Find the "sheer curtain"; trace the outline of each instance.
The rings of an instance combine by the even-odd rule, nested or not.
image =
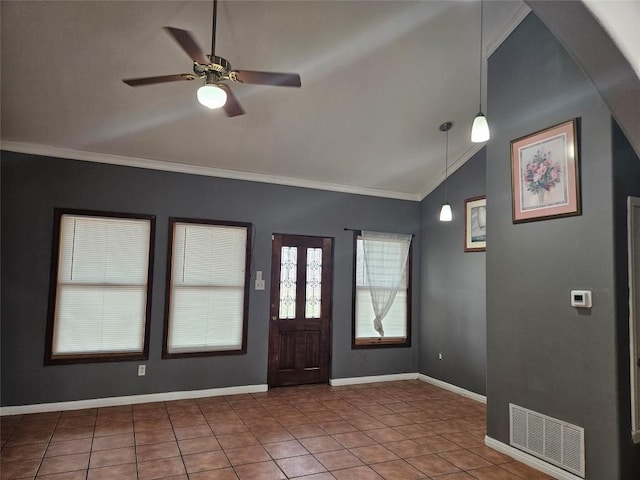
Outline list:
[[[375,315],[373,322],[374,329],[384,338],[383,320],[392,306],[399,289],[405,288],[406,278],[407,262],[412,235],[376,232],[362,231],[361,238],[363,245],[364,259],[367,281],[370,291],[372,304]]]

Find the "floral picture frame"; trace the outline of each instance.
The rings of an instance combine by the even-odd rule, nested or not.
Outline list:
[[[577,136],[578,119],[573,119],[568,121],[511,141],[512,204],[513,223],[535,221],[581,214],[581,202],[579,186],[579,160]]]
[[[486,251],[486,196],[480,196],[471,198],[465,200],[465,241],[464,252],[475,252]]]

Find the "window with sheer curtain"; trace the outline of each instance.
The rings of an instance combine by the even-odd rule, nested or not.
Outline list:
[[[147,358],[148,350],[147,335],[150,305],[148,288],[151,277],[152,242],[155,218],[149,216],[57,209],[55,213],[54,256],[52,263],[51,297],[48,330],[47,359],[50,363],[63,362]]]
[[[164,357],[246,352],[246,335],[248,312],[250,245],[250,224],[233,222],[223,222],[170,218],[170,228],[172,239],[169,262],[170,266],[167,315]]]
[[[410,292],[411,288],[410,261],[410,235],[405,238],[378,238],[369,240],[376,243],[369,251],[369,259],[366,258],[365,245],[362,235],[358,233],[355,237],[354,264],[353,347],[398,346],[410,346]],[[393,295],[389,294],[389,283],[393,283]],[[374,272],[368,272],[367,261]]]

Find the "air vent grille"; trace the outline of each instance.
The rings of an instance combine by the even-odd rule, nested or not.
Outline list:
[[[584,429],[539,413],[515,405],[510,403],[510,430],[511,436],[510,441],[511,445],[579,476],[585,478],[584,465]]]

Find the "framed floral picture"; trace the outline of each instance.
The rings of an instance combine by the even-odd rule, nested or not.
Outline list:
[[[513,203],[513,223],[533,221],[581,214],[581,203],[579,185],[577,126],[577,118],[526,136],[511,142],[512,199]]]
[[[486,196],[480,196],[465,200],[465,244],[464,251],[468,252],[486,251]]]

